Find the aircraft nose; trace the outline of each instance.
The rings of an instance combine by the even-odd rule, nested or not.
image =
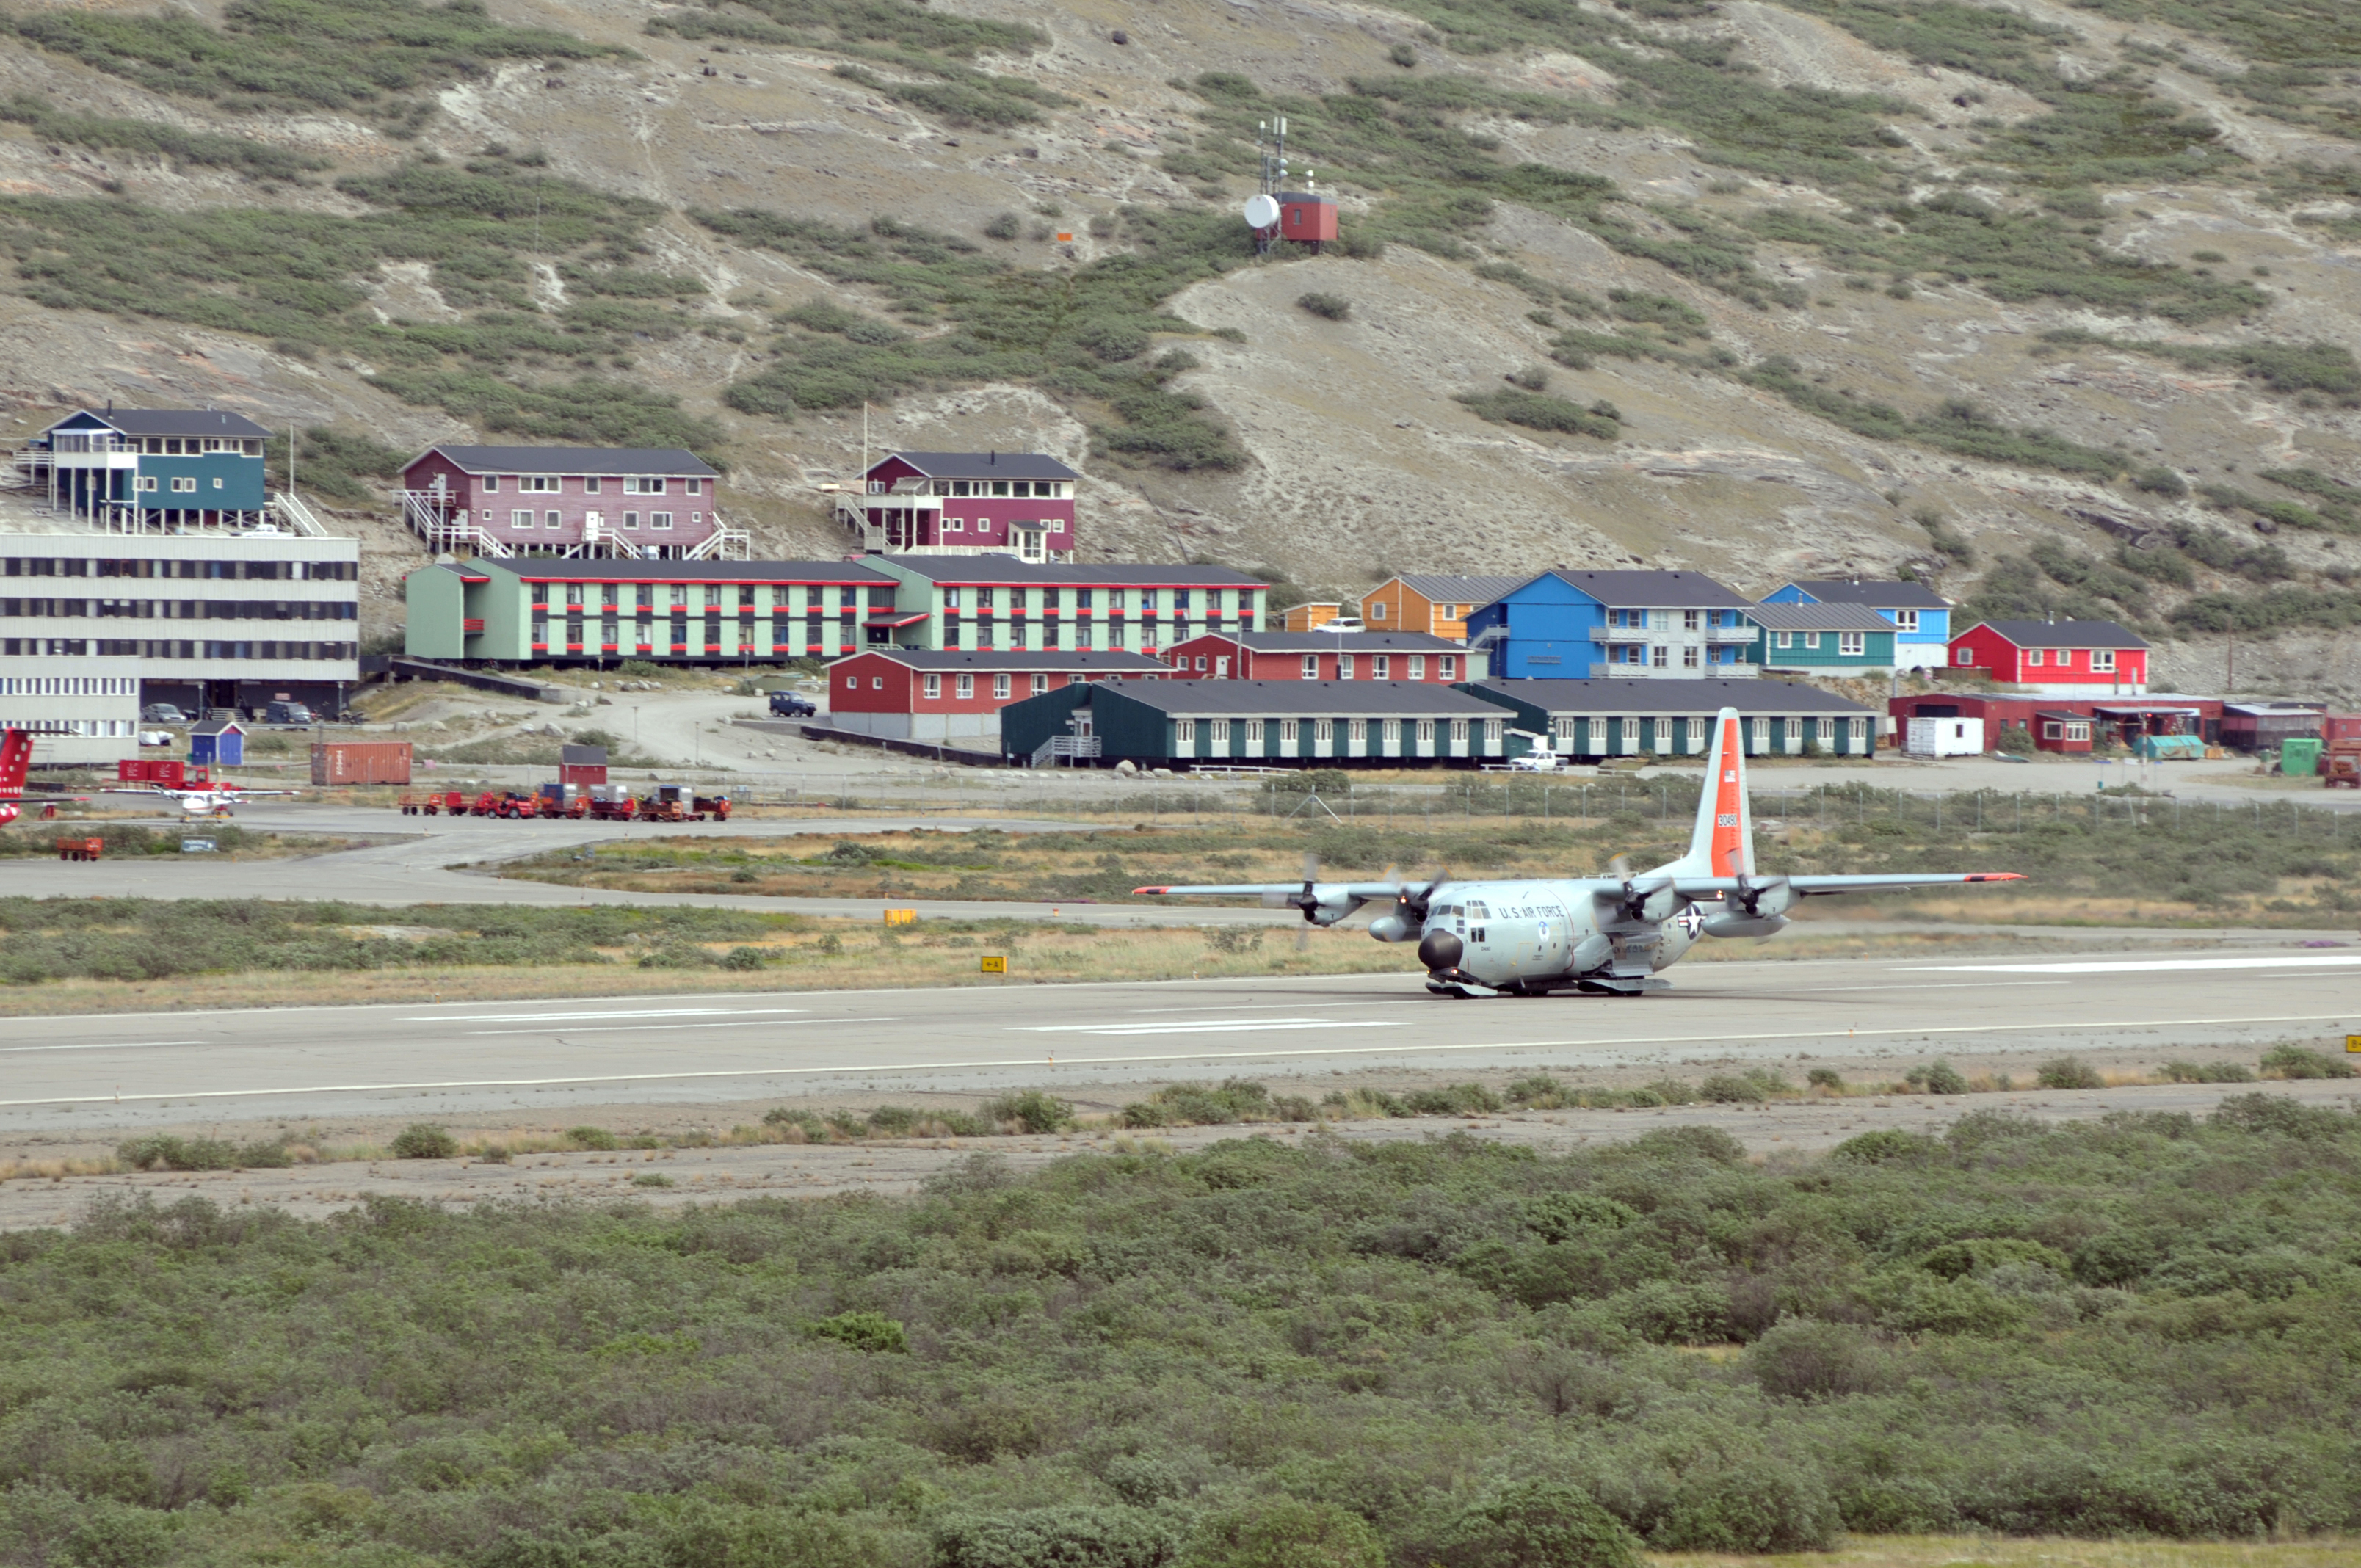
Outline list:
[[[1458,936],[1447,930],[1437,928],[1426,932],[1422,938],[1417,950],[1419,959],[1430,970],[1455,969],[1459,965],[1465,951],[1464,943]]]

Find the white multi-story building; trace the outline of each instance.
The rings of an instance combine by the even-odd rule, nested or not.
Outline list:
[[[139,682],[135,705],[169,702],[194,713],[222,707],[253,710],[280,697],[336,709],[357,675],[358,542],[262,530],[164,534],[70,532],[0,534],[0,677],[97,677],[83,661],[124,661]]]
[[[0,729],[27,729],[34,735],[32,766],[107,766],[137,754],[141,696],[138,661],[127,658],[82,657],[31,662],[21,659],[0,660]]]

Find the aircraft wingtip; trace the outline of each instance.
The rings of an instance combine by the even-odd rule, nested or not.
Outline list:
[[[2001,872],[1999,873],[1970,873],[1965,879],[1971,883],[1980,883],[2026,880],[2024,873]]]
[[[1133,889],[1133,895],[1145,895],[1162,894],[1169,892],[1169,888],[1165,886],[1146,886]]]

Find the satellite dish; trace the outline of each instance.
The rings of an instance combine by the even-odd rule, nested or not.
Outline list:
[[[1268,193],[1261,193],[1249,198],[1244,207],[1244,219],[1252,229],[1260,229],[1268,227],[1279,222],[1280,209],[1277,201]]]

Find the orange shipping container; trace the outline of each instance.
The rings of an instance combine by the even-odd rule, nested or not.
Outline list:
[[[412,747],[406,741],[313,743],[311,753],[311,782],[315,785],[407,784],[412,782]]]

